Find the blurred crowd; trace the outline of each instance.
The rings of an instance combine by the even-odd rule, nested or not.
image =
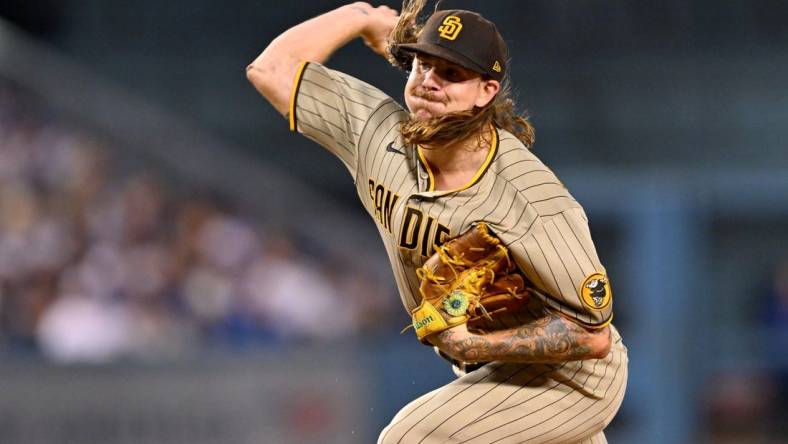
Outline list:
[[[0,352],[40,354],[58,362],[107,362],[119,359],[150,359],[179,356],[212,347],[250,347],[287,341],[317,341],[351,336],[365,330],[376,330],[390,320],[392,310],[401,310],[390,282],[338,264],[347,262],[329,247],[305,240],[296,233],[277,232],[233,207],[232,201],[211,190],[196,192],[190,184],[166,182],[150,169],[136,170],[121,165],[107,141],[54,115],[27,93],[7,83],[0,83]]]

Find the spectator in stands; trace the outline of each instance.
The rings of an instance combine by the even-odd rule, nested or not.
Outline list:
[[[216,198],[179,195],[151,173],[119,173],[107,148],[90,133],[41,118],[42,114],[21,91],[0,81],[0,350],[39,350],[55,361],[103,363],[130,357],[152,358],[190,352],[208,344],[245,344],[262,341],[317,340],[351,335],[391,312],[389,298],[379,290],[385,287],[373,278],[330,266],[332,251],[313,247],[327,257],[295,253],[311,249],[291,248],[292,240],[283,233],[271,233]],[[341,303],[340,298],[353,298],[356,303]]]

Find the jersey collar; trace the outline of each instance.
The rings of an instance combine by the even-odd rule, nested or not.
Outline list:
[[[417,147],[418,158],[423,168],[427,175],[426,191],[417,194],[425,196],[434,197],[459,192],[469,188],[478,182],[490,166],[498,151],[499,139],[497,128],[491,124],[492,132],[492,136],[491,147],[485,160],[468,183],[456,189],[450,190],[435,190],[435,182],[433,173],[425,157],[421,146]]]

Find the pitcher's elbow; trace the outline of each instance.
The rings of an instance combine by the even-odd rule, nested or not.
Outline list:
[[[259,66],[256,62],[254,62],[246,66],[246,77],[249,82],[256,86],[263,81],[264,77],[264,71]]]

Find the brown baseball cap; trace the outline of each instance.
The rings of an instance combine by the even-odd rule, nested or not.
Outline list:
[[[442,58],[471,70],[487,76],[498,81],[502,80],[505,74],[508,52],[506,44],[494,24],[477,13],[465,10],[441,10],[435,12],[426,22],[416,43],[397,45],[397,49],[402,51],[420,53]]]

